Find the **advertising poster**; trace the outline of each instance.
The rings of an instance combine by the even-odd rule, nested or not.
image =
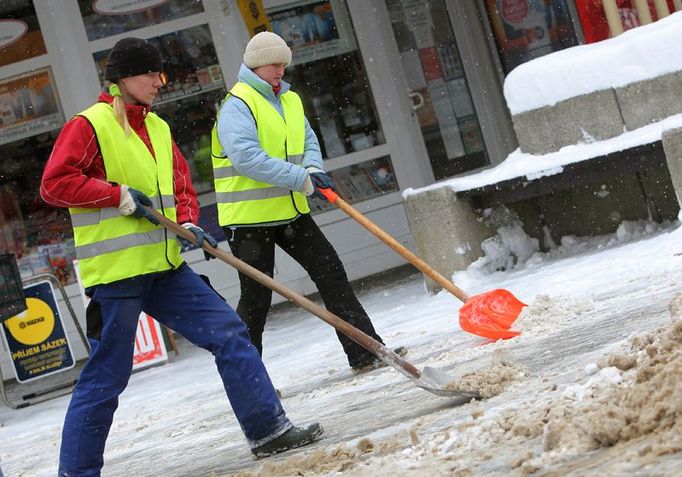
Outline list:
[[[0,144],[11,142],[26,137],[56,129],[63,124],[63,115],[58,104],[49,70],[42,70],[4,81],[0,85]]]
[[[331,3],[324,1],[318,1],[281,11],[275,12],[269,12],[270,23],[273,31],[284,39],[292,50],[292,64],[294,65],[338,55],[347,51],[344,47],[337,28],[337,21]]]
[[[44,281],[25,287],[24,292],[26,299],[27,310],[7,320],[2,324],[3,338],[9,351],[15,374],[16,380],[21,383],[69,369],[74,366],[73,353],[62,322],[53,288],[49,281]]]

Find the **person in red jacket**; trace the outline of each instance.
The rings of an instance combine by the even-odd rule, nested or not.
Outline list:
[[[257,350],[251,343],[245,325],[230,306],[182,260],[177,237],[158,225],[158,221],[146,208],[153,207],[194,233],[198,246],[205,240],[215,248],[218,242],[197,226],[199,210],[187,163],[174,142],[167,124],[149,109],[164,81],[161,56],[149,41],[126,37],[115,44],[108,57],[105,76],[109,86],[94,105],[78,114],[63,127],[44,170],[40,191],[43,200],[56,207],[69,207],[82,280],[90,300],[86,312],[87,332],[90,345],[89,357],[77,381],[65,419],[60,452],[59,477],[87,477],[100,475],[105,444],[120,394],[125,388],[131,373],[135,333],[140,312],[144,311],[166,326],[213,354],[228,398],[253,453],[262,457],[310,443],[323,433],[318,423],[301,428],[293,426],[284,411]]]

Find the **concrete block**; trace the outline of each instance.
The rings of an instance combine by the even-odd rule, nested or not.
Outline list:
[[[539,155],[556,151],[566,146],[597,140],[608,139],[622,134],[624,130],[624,125],[614,90],[610,89],[593,92],[566,100],[553,105],[525,112],[512,117],[513,126],[518,139],[519,145],[523,152]]]
[[[428,264],[449,280],[455,271],[463,270],[483,254],[480,245],[483,240],[495,235],[475,212],[467,201],[456,197],[455,192],[449,188],[445,187],[417,192],[405,198],[404,204],[411,230],[416,246],[416,254]],[[441,287],[430,279],[426,279],[426,285],[430,292],[437,292]]]
[[[682,73],[680,71],[637,82],[616,89],[615,93],[622,112],[623,119],[628,130],[633,130],[676,114],[682,113]]]
[[[678,203],[682,208],[682,127],[665,131],[662,136],[662,142],[668,168],[675,192]]]

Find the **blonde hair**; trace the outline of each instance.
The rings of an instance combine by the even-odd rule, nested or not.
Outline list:
[[[130,136],[132,129],[129,123],[127,116],[125,103],[121,95],[119,85],[113,82],[109,82],[108,91],[113,97],[113,107],[116,119],[123,129],[126,136]]]

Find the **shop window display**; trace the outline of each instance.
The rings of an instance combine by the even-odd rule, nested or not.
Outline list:
[[[479,123],[444,0],[386,0],[392,26],[416,115],[419,122],[433,172],[437,180],[488,165],[488,160]]]
[[[578,44],[566,0],[485,0],[485,5],[491,25],[504,71],[508,73],[518,65],[549,53],[570,47]]]
[[[78,0],[79,6],[85,27],[87,36],[90,41],[95,40],[149,26],[158,24],[203,12],[202,0],[140,0],[133,2],[126,0]]]
[[[394,175],[390,157],[386,156],[334,170],[329,173],[336,185],[338,194],[345,200],[350,203],[358,202],[373,197],[398,190],[398,185]],[[309,197],[312,213],[334,209],[334,206],[324,199]]]
[[[0,2],[0,66],[6,65],[45,54],[46,50],[32,0],[15,0],[10,2]]]
[[[149,39],[160,51],[165,61],[164,66],[168,79],[167,85],[162,88],[153,106],[153,110],[169,123],[175,140],[189,164],[194,185],[200,194],[213,189],[212,169],[210,155],[210,136],[217,108],[225,93],[225,88],[221,70],[216,55],[209,29],[205,24],[195,27]],[[108,49],[94,54],[101,81],[104,81],[104,68]]]
[[[0,253],[12,253],[16,256],[20,273],[23,278],[42,273],[52,273],[64,284],[75,282],[73,263],[75,256],[70,220],[67,209],[49,207],[41,200],[39,194],[40,180],[43,168],[50,154],[59,130],[49,132],[29,137],[0,146]]]

